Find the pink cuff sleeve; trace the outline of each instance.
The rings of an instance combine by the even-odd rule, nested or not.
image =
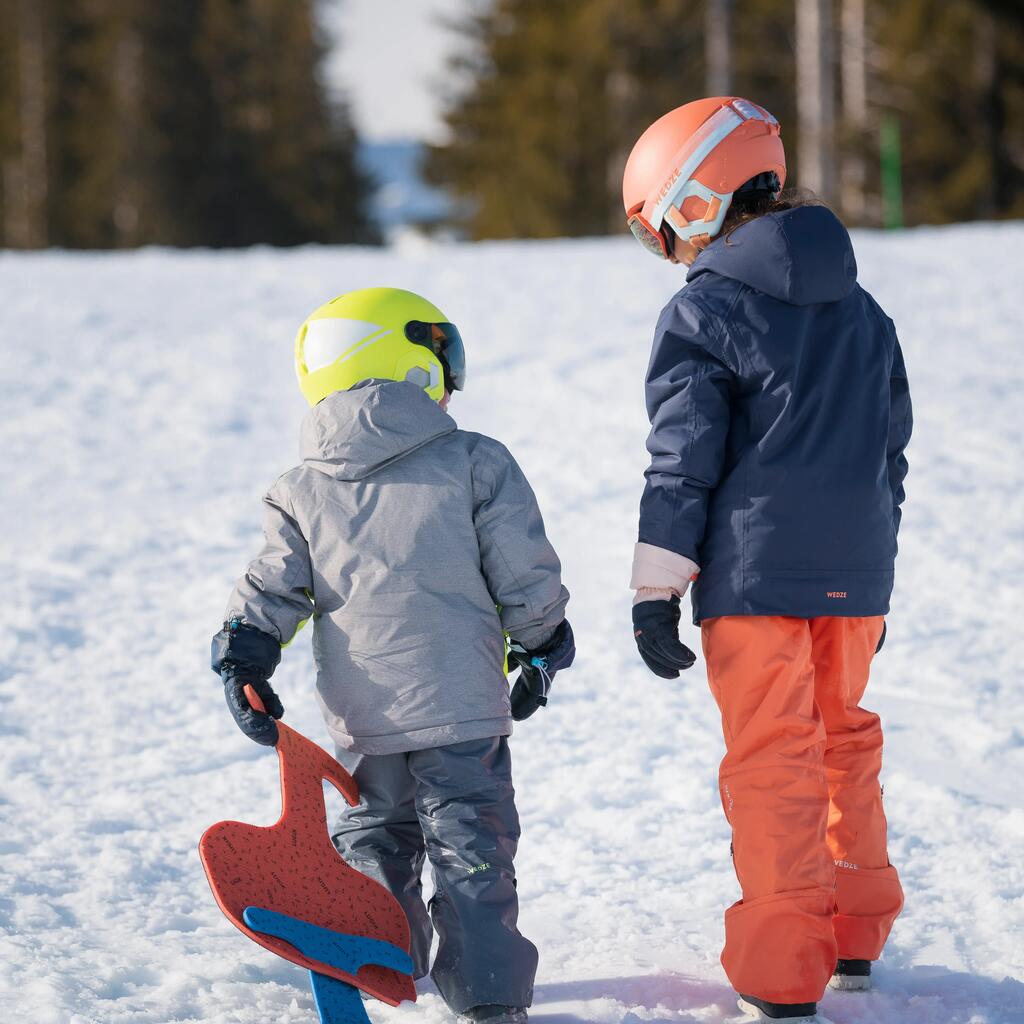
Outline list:
[[[691,560],[674,552],[644,543],[637,543],[635,548],[630,587],[637,591],[636,602],[648,600],[667,600],[674,596],[683,597],[691,581],[696,579],[700,571],[699,566]]]

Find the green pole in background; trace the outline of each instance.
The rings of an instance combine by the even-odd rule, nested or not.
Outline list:
[[[901,137],[900,121],[895,114],[884,114],[880,127],[880,153],[883,226],[887,229],[898,229],[903,227]]]

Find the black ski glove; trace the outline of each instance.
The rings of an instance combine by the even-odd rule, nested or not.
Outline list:
[[[533,715],[538,708],[546,705],[551,684],[556,673],[571,666],[576,652],[573,632],[568,620],[563,620],[548,643],[535,651],[528,651],[514,641],[510,644],[509,657],[509,669],[520,668],[520,674],[511,691],[512,718],[516,721],[522,721]]]
[[[887,625],[884,619],[883,622],[883,629],[877,644],[875,654],[880,652],[885,642],[887,634]]]
[[[227,705],[238,726],[245,735],[261,745],[274,746],[278,739],[278,729],[275,719],[280,719],[284,712],[283,706],[268,680],[280,660],[280,644],[272,637],[257,628],[233,619],[212,639],[211,666],[222,678]],[[258,712],[252,708],[244,692],[245,685],[252,685],[264,705],[266,712]]]
[[[679,641],[680,599],[674,596],[670,601],[661,600],[643,601],[633,606],[632,613],[635,640],[641,657],[651,671],[660,677],[668,679],[678,678],[681,670],[689,669],[696,660],[695,653]]]

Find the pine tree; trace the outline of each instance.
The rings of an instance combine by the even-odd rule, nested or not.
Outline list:
[[[204,169],[213,202],[210,214],[214,235],[225,244],[248,244],[257,240],[287,245],[307,241],[370,241],[374,238],[364,214],[367,184],[355,166],[354,137],[345,109],[328,106],[319,77],[322,49],[314,34],[313,6],[310,0],[207,0],[199,40],[199,59],[213,95],[218,121],[208,168]]]
[[[5,237],[14,245],[25,248],[38,248],[49,244],[50,220],[48,205],[52,157],[48,128],[54,93],[52,68],[53,34],[48,23],[52,5],[48,0],[3,0],[0,16],[0,86],[3,92],[0,108],[0,187],[3,191],[2,213]]]
[[[0,0],[0,214],[5,244],[19,246],[52,243],[75,247],[127,247],[143,244],[202,245],[293,244],[312,241],[377,241],[367,215],[368,182],[356,166],[354,133],[345,107],[330,99],[319,74],[323,53],[316,31],[314,0],[180,0],[166,5],[137,0]],[[43,41],[27,13],[45,7]]]
[[[55,57],[55,74],[59,87],[50,130],[54,149],[52,205],[56,244],[71,247],[129,247],[148,240],[148,224],[155,198],[149,177],[152,137],[145,131],[144,104],[146,93],[146,46],[139,15],[142,0],[64,0],[59,25],[53,25],[60,38]]]
[[[1000,3],[975,3],[968,0],[908,0],[896,7],[875,7],[874,39],[886,41],[879,49],[881,72],[876,105],[897,115],[902,129],[904,208],[908,223],[939,223],[1024,213],[1024,152],[1010,144],[1024,137],[1024,18],[1004,12]]]
[[[620,177],[628,146],[651,120],[679,102],[681,95],[699,90],[703,75],[701,17],[692,24],[680,16],[679,3],[668,0],[590,0],[578,4],[559,0],[497,0],[492,8],[473,12],[461,24],[468,48],[453,64],[456,77],[470,75],[474,81],[468,92],[454,99],[446,120],[452,140],[431,150],[426,167],[431,180],[448,185],[462,201],[461,224],[472,237],[550,236],[603,234],[621,225]],[[665,75],[666,67],[678,73],[672,79]]]
[[[491,9],[471,14],[461,26],[474,50],[463,58],[460,67],[475,76],[472,89],[450,112],[447,118],[453,144],[432,150],[427,167],[432,178],[449,184],[457,195],[472,200],[465,221],[472,237],[554,236],[566,233],[569,222],[578,214],[584,219],[575,232],[604,231],[604,184],[597,185],[602,201],[595,206],[586,202],[603,170],[598,151],[605,134],[600,115],[604,97],[605,67],[591,48],[595,42],[600,49],[602,32],[585,33],[583,23],[598,7],[593,4],[550,3],[545,0],[498,0]]]
[[[643,129],[662,113],[706,92],[705,67],[721,81],[720,54],[706,52],[705,20],[723,0],[495,0],[460,20],[465,49],[453,63],[453,80],[469,82],[464,90],[447,98],[449,139],[430,152],[426,168],[433,182],[452,189],[459,201],[457,222],[472,237],[576,235],[623,230],[618,180],[630,148]],[[796,6],[792,0],[731,0],[728,23],[732,88],[767,107],[782,121],[790,184],[806,184],[815,168],[801,169],[800,158],[819,163],[814,183],[835,201],[833,161],[842,165],[846,198],[839,211],[854,223],[880,223],[879,123],[894,114],[902,124],[907,223],[1022,214],[1024,201],[1024,9],[1017,0],[906,0],[898,5],[864,0],[864,48],[859,41],[860,0],[800,0],[805,8],[835,13],[809,40],[822,107],[820,145],[805,149],[798,145],[797,97],[808,98],[796,85]],[[845,115],[839,120],[830,97],[841,88]]]

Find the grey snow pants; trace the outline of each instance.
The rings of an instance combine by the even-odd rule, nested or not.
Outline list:
[[[538,957],[537,949],[517,928],[518,904],[513,863],[520,831],[511,778],[511,761],[507,738],[495,737],[388,755],[362,755],[338,749],[337,758],[359,784],[360,804],[344,811],[332,832],[336,847],[349,864],[385,885],[401,903],[411,927],[411,950],[417,978],[427,975],[433,931],[438,933],[439,946],[430,974],[446,1003],[456,1014],[483,1003],[522,1007],[531,1005]],[[435,887],[428,912],[422,898],[421,876],[425,857],[430,859]]]

